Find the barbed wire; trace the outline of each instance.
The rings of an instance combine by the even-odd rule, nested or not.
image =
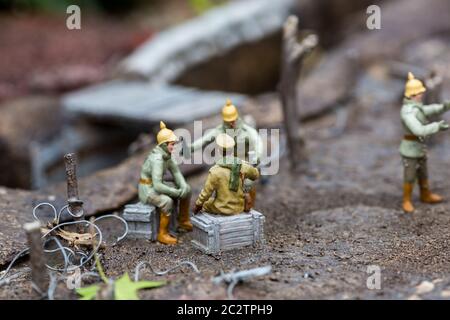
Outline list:
[[[161,271],[155,271],[151,265],[150,262],[146,261],[142,261],[136,265],[134,275],[134,280],[135,282],[139,281],[139,276],[140,272],[143,267],[148,266],[154,274],[159,275],[164,275],[184,265],[187,265],[191,267],[196,273],[200,273],[200,272],[197,266],[192,262],[185,260],[186,261],[182,261],[173,267],[168,269],[169,270]]]
[[[41,202],[33,208],[32,215],[35,220],[43,223],[37,213],[37,209],[46,206],[51,208],[54,216],[53,220],[44,222],[48,225],[51,223],[55,224],[41,237],[44,243],[44,253],[55,253],[60,252],[63,258],[64,267],[52,266],[46,263],[46,267],[50,270],[50,282],[47,294],[48,299],[52,299],[57,286],[57,282],[66,277],[56,276],[55,272],[59,272],[64,275],[75,270],[84,268],[94,257],[104,243],[103,231],[94,223],[102,219],[113,218],[120,220],[124,225],[124,233],[115,240],[110,246],[114,246],[127,237],[129,230],[128,223],[122,218],[116,215],[111,214],[98,217],[92,222],[86,220],[78,221],[72,221],[60,223],[60,219],[63,212],[67,211],[69,215],[75,218],[79,218],[79,215],[74,215],[70,210],[68,205],[64,206],[58,211],[54,205],[48,202]],[[96,232],[93,236],[99,238],[94,242],[98,243],[93,247],[91,251],[86,252],[82,250],[75,250],[63,245],[59,239],[55,236],[48,237],[55,231],[60,229],[65,226],[76,225],[80,224],[94,228]],[[30,252],[28,247],[19,252],[11,261],[6,269],[1,273],[0,280],[0,286],[10,283],[10,281],[31,270],[30,267],[16,273],[8,278],[6,277],[19,258],[26,256]],[[85,273],[81,276],[90,276],[99,274],[91,271],[95,270],[95,264]],[[57,248],[46,249],[48,242],[54,242]]]

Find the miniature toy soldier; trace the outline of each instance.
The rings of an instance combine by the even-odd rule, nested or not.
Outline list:
[[[230,215],[239,214],[245,211],[250,211],[249,207],[245,208],[244,179],[248,179],[254,182],[259,176],[259,171],[248,163],[232,155],[226,155],[233,152],[235,145],[234,139],[225,133],[219,133],[215,139],[218,147],[223,156],[219,158],[214,166],[210,170],[205,185],[200,194],[195,204],[194,211],[195,214],[202,210],[209,213],[215,214]]]
[[[403,158],[404,172],[403,205],[403,210],[408,213],[414,212],[414,207],[411,200],[414,184],[417,178],[420,186],[420,198],[423,203],[438,203],[442,201],[442,197],[431,192],[429,188],[427,166],[427,151],[424,141],[426,137],[448,129],[449,125],[444,121],[434,122],[430,123],[429,118],[434,115],[438,115],[450,110],[450,103],[425,105],[422,103],[423,95],[426,89],[421,81],[414,78],[413,74],[409,73],[407,82],[405,88],[405,97],[401,111],[401,118],[405,132],[405,134],[400,146],[400,152]]]
[[[160,209],[160,224],[157,240],[164,244],[177,244],[177,239],[168,233],[170,216],[174,209],[174,199],[180,199],[179,218],[179,227],[187,231],[191,231],[193,227],[190,221],[189,212],[190,207],[191,189],[185,180],[177,164],[172,157],[174,146],[178,139],[172,130],[167,129],[165,124],[161,121],[160,126],[160,130],[157,136],[157,141],[158,145],[151,151],[142,168],[141,173],[139,187],[139,198],[142,203],[151,204]],[[172,187],[163,181],[163,175],[167,169],[173,174],[176,187]]]
[[[191,146],[191,153],[206,146],[213,142],[218,135],[222,133],[226,133],[233,138],[235,143],[234,152],[234,156],[246,161],[256,162],[254,163],[259,165],[263,150],[263,143],[256,129],[245,123],[240,117],[237,109],[228,98],[228,100],[222,110],[223,123],[209,132],[201,138],[193,142]],[[250,206],[253,207],[256,199],[256,188],[252,181],[247,178],[244,183],[244,188],[245,192],[250,194],[251,202]],[[250,151],[252,151],[254,155],[253,160],[250,156]],[[254,150],[249,150],[252,146]]]

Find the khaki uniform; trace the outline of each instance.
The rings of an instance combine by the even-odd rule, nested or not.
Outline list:
[[[205,212],[216,214],[231,215],[242,213],[244,210],[245,199],[244,201],[243,179],[249,179],[253,181],[259,178],[259,174],[258,170],[247,163],[233,157],[227,157],[217,161],[215,165],[210,169],[206,183],[197,200],[195,205],[202,207]],[[233,184],[233,179],[236,179]]]

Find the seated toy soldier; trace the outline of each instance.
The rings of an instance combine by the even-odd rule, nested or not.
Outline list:
[[[244,180],[247,179],[254,181],[259,178],[259,171],[248,163],[234,156],[228,156],[225,154],[232,153],[235,145],[234,139],[226,134],[222,133],[215,138],[220,153],[224,156],[218,159],[215,164],[210,170],[205,184],[195,204],[194,213],[198,213],[202,210],[206,212],[214,214],[231,215],[239,214],[250,209],[245,210]]]
[[[221,133],[225,133],[229,135],[233,138],[235,143],[234,150],[234,156],[247,161],[254,161],[256,165],[260,163],[263,150],[263,143],[256,129],[245,123],[239,116],[237,108],[228,100],[222,110],[222,116],[223,120],[222,124],[211,130],[205,135],[191,144],[190,149],[191,152],[201,149],[214,142],[215,138]],[[244,181],[244,187],[245,193],[249,193],[251,201],[250,206],[253,207],[256,199],[256,187],[249,178]],[[249,155],[250,151],[254,152],[254,157],[252,160]],[[242,146],[242,153],[240,149]]]
[[[450,103],[423,105],[423,95],[426,89],[421,81],[414,78],[413,74],[409,73],[407,82],[405,88],[405,97],[401,111],[401,118],[405,133],[400,146],[400,152],[403,159],[404,171],[403,203],[402,205],[405,212],[410,213],[414,211],[414,207],[412,203],[412,195],[414,183],[418,177],[420,192],[420,198],[423,203],[438,203],[442,201],[442,197],[431,192],[429,188],[427,166],[427,153],[426,146],[424,142],[425,138],[438,132],[449,128],[448,124],[444,121],[434,122],[430,123],[429,117],[443,113],[450,109]]]
[[[172,157],[174,146],[178,139],[172,130],[167,129],[164,123],[160,122],[160,130],[157,136],[157,141],[158,145],[151,151],[142,167],[139,186],[139,198],[142,203],[155,205],[160,211],[160,224],[157,240],[164,244],[177,244],[177,239],[169,234],[169,228],[170,216],[174,209],[174,199],[179,199],[180,204],[179,211],[179,227],[187,231],[191,231],[193,227],[190,221],[189,212],[190,207],[191,189],[185,180],[176,162]],[[163,181],[163,177],[166,170],[169,170],[173,176],[176,187],[171,186]]]

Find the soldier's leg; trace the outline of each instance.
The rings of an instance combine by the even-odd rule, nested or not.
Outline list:
[[[179,222],[179,227],[187,231],[192,231],[193,227],[192,223],[190,221],[190,205],[192,194],[189,186],[189,191],[187,195],[183,198],[180,199]]]
[[[256,199],[256,183],[253,181],[249,179],[244,179],[244,184],[243,188],[245,197],[245,207],[244,211],[248,212],[249,211],[254,207]]]
[[[403,157],[402,159],[404,170],[403,198],[402,207],[405,212],[410,213],[414,211],[414,207],[412,203],[412,194],[417,175],[417,160],[415,159],[407,158]]]
[[[418,164],[418,172],[420,191],[420,197],[422,202],[426,203],[430,203],[430,204],[442,202],[443,198],[439,195],[435,194],[430,191],[428,178],[427,159],[426,157],[419,159]]]
[[[163,194],[159,194],[155,192],[150,192],[148,197],[148,201],[160,209],[160,222],[158,235],[157,239],[160,243],[167,244],[176,244],[178,239],[169,234],[169,226],[171,213],[173,212],[174,202],[169,196]]]

